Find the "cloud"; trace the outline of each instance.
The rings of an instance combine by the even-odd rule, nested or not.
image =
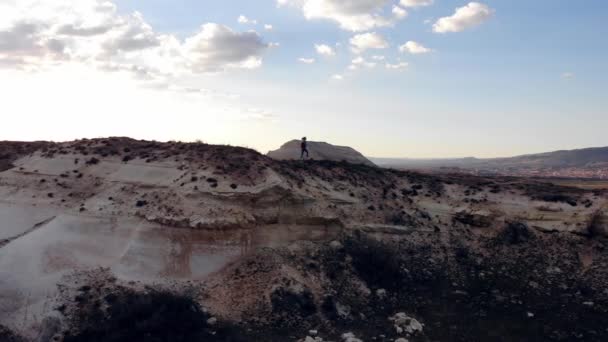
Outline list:
[[[218,71],[227,68],[239,68],[252,69],[261,66],[262,62],[260,55],[269,45],[264,43],[261,38],[257,33],[252,31],[240,33],[234,31],[226,26],[217,24],[206,24],[201,27],[200,32],[194,36],[186,39],[184,46],[185,56],[189,69],[201,72],[210,71]]]
[[[243,119],[247,120],[258,121],[269,122],[267,121],[276,122],[278,118],[279,117],[273,113],[267,110],[256,108],[247,108],[244,112],[244,114]]]
[[[367,32],[369,33],[360,34],[356,35],[350,39],[350,42],[353,52],[360,53],[368,49],[384,49],[389,47],[389,44],[382,35],[374,32]]]
[[[355,32],[364,31],[376,28],[392,26],[395,22],[392,18],[382,15],[383,9],[391,2],[388,0],[277,0],[277,6],[291,5],[300,9],[307,20],[320,19],[330,20],[339,24],[342,29]]]
[[[316,52],[320,55],[327,56],[333,56],[336,54],[334,49],[330,46],[325,44],[316,44],[315,47]]]
[[[372,68],[376,67],[377,63],[373,62],[369,62],[364,59],[363,57],[359,56],[351,61],[351,63],[348,68],[348,69],[353,71],[362,68]]]
[[[262,55],[270,47],[255,31],[237,32],[224,25],[209,23],[201,26],[200,30],[193,35],[182,40],[171,34],[160,33],[148,24],[141,13],[120,14],[113,3],[105,0],[21,0],[0,2],[0,67],[39,70],[63,63],[81,63],[106,71],[130,72],[141,79],[171,77],[185,74],[215,72],[234,68],[249,69],[262,65]]]
[[[331,79],[335,80],[340,81],[344,79],[344,76],[339,74],[335,74],[331,76]]]
[[[386,59],[385,56],[379,55],[376,55],[372,56],[372,59],[378,61],[382,61]]]
[[[559,76],[563,79],[565,79],[567,80],[575,78],[576,75],[572,72],[564,72]]]
[[[460,32],[464,30],[481,24],[490,18],[496,11],[484,4],[477,2],[470,2],[469,4],[463,7],[457,8],[455,12],[452,16],[440,18],[433,26],[433,31],[437,33]]]
[[[388,63],[385,65],[386,69],[391,70],[401,71],[407,69],[409,65],[407,62],[399,62],[395,64],[392,64]]]
[[[267,24],[265,24],[264,27],[265,30],[269,31],[273,30],[273,25]]]
[[[240,15],[237,20],[238,23],[243,24],[248,24],[257,25],[257,20],[254,20],[250,19],[243,15]]]
[[[299,58],[298,61],[305,64],[311,64],[315,63],[315,59],[313,58]]]
[[[429,6],[433,4],[435,0],[401,0],[400,3],[403,7],[420,7]]]
[[[414,41],[409,41],[399,47],[399,51],[403,53],[418,54],[425,54],[433,51],[432,50],[432,49],[427,48],[422,45],[421,44]]]
[[[406,10],[398,6],[393,6],[392,12],[396,19],[403,19],[407,17],[408,13]]]

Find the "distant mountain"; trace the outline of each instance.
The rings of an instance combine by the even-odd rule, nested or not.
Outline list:
[[[308,141],[309,158],[316,160],[344,161],[356,164],[363,164],[372,166],[376,165],[359,152],[350,147],[333,145],[325,142],[320,142]],[[268,152],[267,156],[279,160],[292,160],[300,158],[301,150],[301,141],[297,140],[293,140],[284,144],[277,150]]]
[[[491,163],[505,165],[537,167],[585,167],[608,166],[608,147],[601,147],[599,148],[590,148],[574,150],[564,150],[552,152],[526,155],[509,158],[490,159],[485,161]]]
[[[488,174],[566,177],[602,178],[608,178],[608,147],[566,150],[504,158],[479,159],[475,158],[437,159],[411,159],[371,158],[378,166],[406,169],[417,169],[457,171],[462,170],[469,173]]]

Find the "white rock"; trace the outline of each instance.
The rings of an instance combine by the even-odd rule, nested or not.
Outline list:
[[[343,246],[339,241],[335,240],[331,242],[330,243],[330,247],[337,250],[343,248]]]
[[[399,338],[394,341],[395,342],[408,342],[410,341],[404,338]]]
[[[394,322],[395,328],[398,334],[400,334],[404,332],[408,334],[412,334],[423,331],[423,325],[419,321],[414,318],[408,316],[401,311],[388,319]]]
[[[315,336],[319,333],[318,332],[317,330],[309,330],[309,335],[314,337]]]
[[[213,317],[212,317],[207,320],[207,324],[211,326],[215,325],[217,322],[217,318]]]
[[[351,332],[349,332],[342,335],[342,340],[345,342],[363,342],[363,341],[355,337],[355,335]]]

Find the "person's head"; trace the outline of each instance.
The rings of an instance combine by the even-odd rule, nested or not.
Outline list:
[[[302,140],[305,141],[308,139],[305,137],[303,137]]]

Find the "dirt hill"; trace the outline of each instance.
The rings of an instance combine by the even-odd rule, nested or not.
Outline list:
[[[329,160],[287,161],[276,160],[248,149],[213,145],[141,141],[125,138],[110,138],[59,143],[0,143],[4,169],[0,176],[0,337],[29,340],[100,341],[134,341],[153,336],[171,336],[160,340],[217,341],[396,341],[399,337],[417,341],[495,340],[499,341],[582,340],[601,341],[608,337],[608,258],[605,253],[608,234],[608,197],[603,191],[589,191],[512,178],[485,178],[461,175],[434,176]],[[140,321],[134,330],[123,322]]]
[[[342,146],[337,146],[324,142],[318,142],[310,141],[308,144],[308,148],[310,155],[310,159],[315,160],[344,161],[355,164],[361,164],[373,166],[374,164],[357,151],[350,147]],[[267,156],[277,160],[296,160],[300,159],[301,149],[301,141],[297,140],[293,140],[286,143],[277,150],[268,152]]]

